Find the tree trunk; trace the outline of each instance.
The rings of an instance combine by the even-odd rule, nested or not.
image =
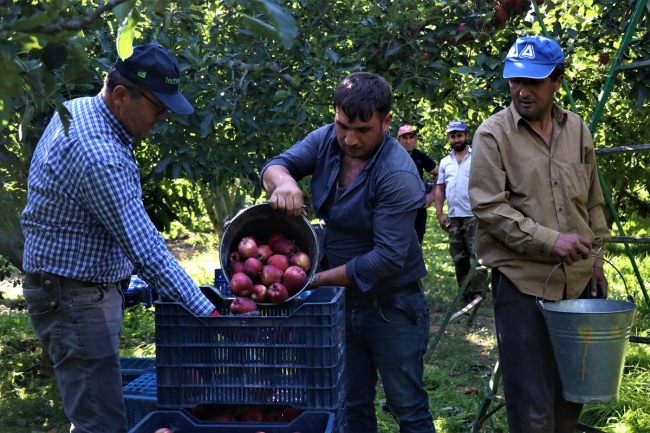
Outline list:
[[[14,266],[22,272],[23,268],[24,236],[19,222],[10,230],[0,230],[0,255],[7,259]]]

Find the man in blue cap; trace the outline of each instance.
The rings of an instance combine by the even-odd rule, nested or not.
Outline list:
[[[23,292],[34,331],[52,360],[65,412],[72,424],[71,433],[127,433],[127,426],[120,371],[119,340],[124,305],[123,288],[128,285],[133,266],[141,278],[157,289],[162,297],[184,303],[195,315],[211,315],[216,310],[166,248],[165,243],[148,216],[142,201],[140,173],[132,154],[135,140],[149,136],[157,122],[168,119],[168,109],[180,114],[190,114],[194,109],[179,91],[180,69],[174,57],[159,44],[135,46],[130,58],[120,60],[109,70],[102,91],[94,97],[80,97],[64,104],[70,115],[67,131],[58,113],[54,115],[35,149],[29,172],[27,205],[20,218],[25,237]]]
[[[492,269],[493,303],[509,428],[511,433],[569,433],[575,430],[583,405],[565,400],[546,325],[535,301],[541,298],[552,301],[584,297],[607,297],[607,283],[602,267],[603,244],[611,237],[602,209],[603,198],[596,170],[596,159],[590,132],[579,116],[554,104],[555,93],[560,89],[564,74],[564,55],[556,41],[542,37],[522,37],[516,41],[505,59],[504,78],[508,79],[512,103],[508,108],[490,117],[476,130],[469,188],[471,207],[478,221],[476,245],[478,258]]]
[[[474,246],[476,227],[476,220],[471,211],[468,192],[468,185],[472,154],[468,141],[469,135],[467,124],[461,120],[452,120],[447,124],[446,134],[452,146],[452,152],[441,160],[435,194],[436,213],[440,227],[449,233],[450,254],[454,263],[457,285],[461,287],[471,268],[472,261],[476,259]],[[487,277],[486,270],[482,269],[473,275],[463,295],[465,303],[469,303],[481,293],[483,285]],[[444,215],[443,208],[445,198],[447,201],[448,215]]]

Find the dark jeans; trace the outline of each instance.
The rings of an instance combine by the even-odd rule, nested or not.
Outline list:
[[[567,401],[563,397],[560,379],[550,340],[543,316],[538,307],[534,296],[521,293],[508,278],[496,269],[492,269],[492,285],[494,312],[508,421],[510,433],[574,433],[583,405]]]
[[[71,433],[127,433],[127,425],[120,369],[119,344],[124,298],[122,292],[116,284],[98,285],[75,288],[61,288],[57,285],[47,292],[40,286],[23,285],[23,291],[33,329],[43,346],[48,350],[54,366],[54,371],[62,398],[65,413],[72,424]]]
[[[428,395],[423,386],[423,357],[427,348],[429,332],[429,312],[422,293],[419,292],[402,298],[417,312],[418,324],[406,312],[394,307],[352,304],[346,307],[346,391],[347,433],[370,433],[377,432],[377,423],[374,402],[379,370],[386,395],[386,407],[400,425],[400,433],[435,433],[432,417],[429,411]]]

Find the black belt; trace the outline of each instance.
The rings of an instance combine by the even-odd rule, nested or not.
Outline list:
[[[421,291],[419,283],[415,283],[393,290],[386,294],[375,297],[363,302],[355,303],[355,305],[380,306],[388,306],[397,308],[403,311],[417,324],[419,320],[415,311],[411,305],[403,299],[403,298],[419,292]]]
[[[23,280],[23,284],[29,286],[49,287],[54,286],[58,280],[58,287],[65,289],[70,289],[87,287],[96,285],[105,287],[114,285],[125,289],[131,281],[128,279],[116,282],[106,283],[101,283],[82,281],[45,272],[39,273],[25,273]]]

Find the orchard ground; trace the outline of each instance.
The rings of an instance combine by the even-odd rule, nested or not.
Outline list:
[[[61,433],[68,431],[69,425],[62,410],[56,381],[40,375],[40,347],[31,329],[20,293],[20,286],[14,286],[12,281],[1,282],[0,291],[5,299],[0,302],[0,426],[2,432],[30,433],[35,432]],[[447,326],[444,334],[425,367],[425,387],[429,393],[431,410],[439,433],[455,433],[468,432],[484,393],[497,358],[493,316],[489,293],[471,326],[467,325],[467,315],[462,315]],[[647,345],[631,343],[619,403],[601,406],[589,406],[584,411],[583,422],[599,427],[608,432],[650,432],[650,398],[647,394],[647,383],[650,378],[650,350]],[[451,302],[457,293],[453,265],[448,250],[447,235],[438,226],[431,210],[423,248],[429,275],[423,279],[427,302],[431,312],[431,339],[435,336]],[[175,230],[167,240],[168,248],[198,284],[212,284],[219,261],[217,239],[208,232]],[[153,310],[140,306],[127,309],[123,323],[121,350],[123,356],[155,356]],[[647,336],[650,325],[648,310],[638,289],[634,289],[635,281],[627,257],[615,257],[616,265],[624,275],[637,300],[640,310],[634,325],[633,335]],[[381,410],[385,400],[380,380],[377,387],[376,409],[381,433],[395,433],[399,431],[396,423]],[[484,432],[508,432],[503,408],[484,424]],[[612,285],[612,296],[622,299],[623,288],[620,277],[612,270],[605,270]],[[644,256],[636,258],[645,281],[650,280],[650,266]]]

